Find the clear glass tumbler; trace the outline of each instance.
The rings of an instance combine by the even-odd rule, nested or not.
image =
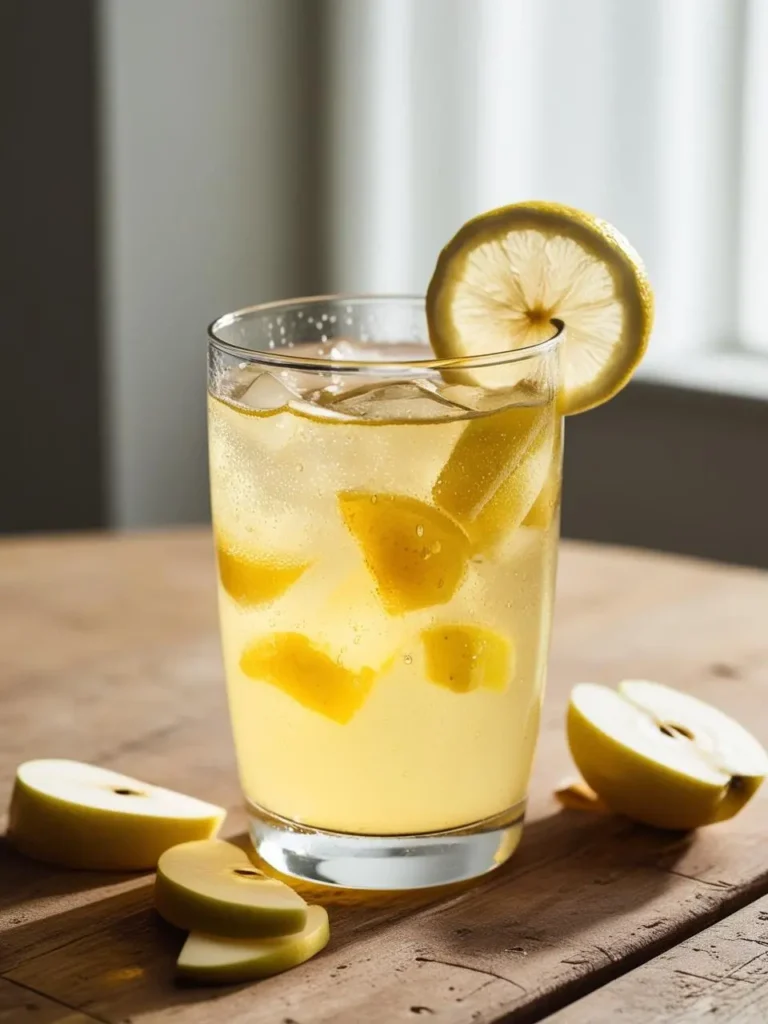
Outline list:
[[[352,888],[399,889],[436,885],[480,875],[507,860],[519,842],[546,671],[559,524],[562,424],[555,405],[562,324],[553,324],[551,339],[520,351],[460,360],[435,360],[429,345],[423,298],[336,296],[258,306],[223,316],[209,330],[209,429],[212,502],[219,577],[221,630],[233,732],[253,841],[260,857],[287,875]]]

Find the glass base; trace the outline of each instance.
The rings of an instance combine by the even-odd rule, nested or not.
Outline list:
[[[452,830],[422,834],[375,836],[333,832],[302,825],[276,815],[250,802],[248,808],[251,838],[260,857],[281,873],[315,883],[354,889],[383,890],[404,890],[444,885],[480,876],[500,866],[513,854],[522,835],[525,800],[502,814]]]

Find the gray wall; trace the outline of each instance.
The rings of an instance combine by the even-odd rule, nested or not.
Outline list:
[[[768,568],[768,401],[635,382],[611,402],[591,412],[568,420],[566,428],[563,527],[566,536],[653,548]]]
[[[103,195],[106,292],[107,467],[112,522],[120,527],[201,520],[207,513],[204,405],[205,327],[218,313],[254,302],[315,290],[304,252],[313,242],[312,197],[299,185],[313,156],[314,123],[310,111],[302,128],[300,91],[312,77],[312,5],[299,0],[106,0],[102,5],[102,127],[105,158]]]

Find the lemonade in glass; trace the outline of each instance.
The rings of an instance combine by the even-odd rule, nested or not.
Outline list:
[[[233,732],[254,845],[263,860],[285,873],[328,884],[375,889],[437,885],[483,874],[508,859],[519,841],[539,723],[551,624],[559,521],[563,428],[564,332],[555,303],[527,321],[522,343],[437,356],[435,316],[445,318],[445,295],[432,289],[426,298],[335,296],[263,305],[223,316],[210,328],[209,389],[210,472],[223,650]],[[459,301],[457,317],[473,317]]]

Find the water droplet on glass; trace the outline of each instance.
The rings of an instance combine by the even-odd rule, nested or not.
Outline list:
[[[431,546],[431,554],[439,554],[441,550],[441,542],[435,540]]]
[[[405,654],[403,659],[404,663],[408,665],[412,664],[413,659],[411,655],[409,654]]]
[[[377,499],[377,495],[373,494],[375,495],[371,495],[371,503],[373,504],[377,503],[378,497]]]
[[[416,527],[416,533],[418,537],[423,537],[424,533],[424,528],[422,524],[418,524]]]
[[[302,472],[303,470],[303,464],[300,463],[296,465],[296,471],[298,472]]]

